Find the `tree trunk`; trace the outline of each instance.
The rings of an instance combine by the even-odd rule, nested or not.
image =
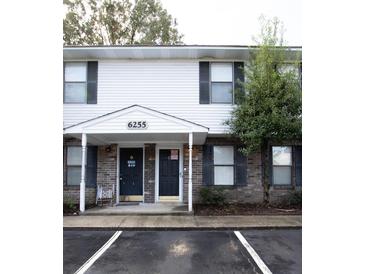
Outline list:
[[[264,203],[267,204],[269,203],[270,199],[270,183],[269,179],[270,173],[269,175],[270,167],[270,149],[269,145],[267,141],[265,141],[262,147],[262,152],[263,172],[263,177],[264,199]]]

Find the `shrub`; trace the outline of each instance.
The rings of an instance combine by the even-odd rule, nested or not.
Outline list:
[[[300,191],[292,191],[286,196],[283,202],[284,205],[289,206],[301,206],[302,204],[302,192]]]
[[[69,209],[74,211],[75,209],[76,211],[76,206],[69,197],[67,197],[64,202],[64,205],[65,203],[68,209],[69,207]]]
[[[222,205],[226,203],[226,198],[224,194],[223,189],[220,188],[204,187],[200,190],[200,195],[201,201],[203,204],[220,205]]]

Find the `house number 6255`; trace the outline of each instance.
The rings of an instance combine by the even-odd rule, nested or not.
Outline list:
[[[147,122],[145,121],[129,121],[127,124],[128,129],[143,129],[147,128]]]

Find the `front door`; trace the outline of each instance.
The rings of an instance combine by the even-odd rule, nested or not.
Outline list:
[[[159,152],[159,196],[179,196],[179,149],[160,149]]]
[[[122,200],[126,201],[133,200],[142,200],[143,198],[143,148],[120,148],[120,176],[119,180],[120,184],[120,193]]]

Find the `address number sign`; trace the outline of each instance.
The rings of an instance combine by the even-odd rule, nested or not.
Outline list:
[[[128,121],[127,126],[128,129],[146,129],[148,125],[147,122],[148,121]]]

